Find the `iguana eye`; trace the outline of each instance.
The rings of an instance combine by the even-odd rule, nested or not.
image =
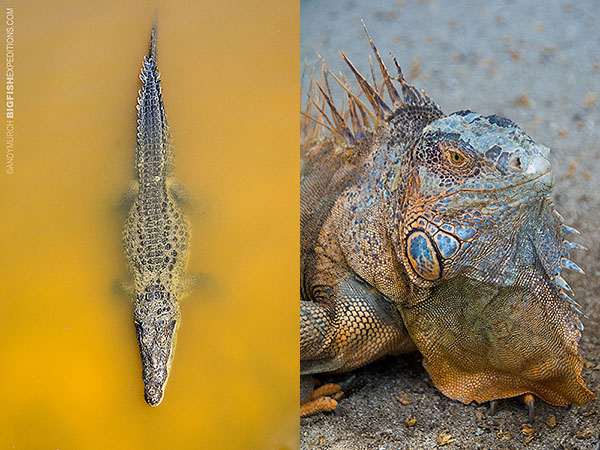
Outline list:
[[[449,153],[449,158],[451,162],[455,165],[461,165],[465,162],[465,157],[460,153],[459,152],[450,150]]]

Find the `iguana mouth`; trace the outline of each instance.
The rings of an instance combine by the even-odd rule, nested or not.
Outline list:
[[[544,184],[548,188],[552,187],[554,183],[554,179],[553,174],[551,169],[544,173],[529,179],[505,186],[486,189],[460,188],[453,192],[447,195],[452,195],[461,192],[501,192],[534,183],[545,177],[548,177],[547,180],[543,180]]]

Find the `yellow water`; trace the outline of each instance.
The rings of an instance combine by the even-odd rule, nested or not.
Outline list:
[[[0,449],[276,449],[297,447],[298,365],[297,277],[298,269],[298,161],[297,152],[298,58],[298,4],[274,0],[156,3],[148,1],[1,1],[0,17],[0,65],[4,66],[5,7],[14,7],[15,31],[16,88],[14,174],[4,174],[4,118],[1,127],[0,209],[2,216],[0,246]],[[215,289],[194,292],[182,301],[182,318],[172,370],[163,403],[155,409],[144,404],[141,367],[132,320],[132,301],[112,292],[112,281],[128,277],[120,239],[124,216],[113,208],[134,173],[135,111],[139,70],[156,9],[159,17],[159,59],[165,102],[174,142],[175,176],[186,188],[193,202],[188,214],[193,229],[188,273],[209,272],[219,285]]]

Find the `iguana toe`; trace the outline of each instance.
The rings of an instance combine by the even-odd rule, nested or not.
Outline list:
[[[306,401],[300,406],[300,417],[307,417],[322,412],[330,412],[335,410],[337,406],[337,401],[344,394],[339,385],[334,383],[328,383],[317,388],[309,394]]]
[[[530,423],[533,423],[534,419],[534,396],[530,394],[526,394],[521,397],[522,402],[528,407],[528,418]]]

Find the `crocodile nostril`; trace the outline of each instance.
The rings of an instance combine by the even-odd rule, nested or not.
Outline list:
[[[514,157],[510,159],[508,166],[511,171],[517,173],[522,171],[523,169],[520,157],[518,156],[514,156]]]

